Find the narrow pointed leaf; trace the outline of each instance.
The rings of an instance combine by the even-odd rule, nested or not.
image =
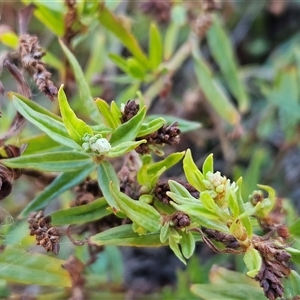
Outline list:
[[[138,134],[137,133],[137,137],[142,137],[147,135],[158,130],[159,129],[165,124],[166,124],[166,121],[162,118],[156,118],[158,119],[153,119],[153,120],[147,123],[143,123]]]
[[[189,183],[196,189],[200,192],[206,190],[206,188],[203,182],[204,177],[202,173],[201,173],[196,165],[193,160],[190,149],[187,149],[185,156],[183,160],[183,167],[185,175]]]
[[[176,240],[176,238],[175,238],[171,235],[170,234],[169,241],[169,245],[172,250],[179,260],[180,260],[185,264],[186,264],[186,260],[184,258],[182,254],[178,244]]]
[[[146,107],[143,107],[135,116],[128,121],[119,126],[112,134],[112,135],[109,142],[110,142],[112,146],[114,146],[118,145],[123,142],[131,141],[135,139],[139,131],[146,114]]]
[[[38,134],[40,135],[35,135],[27,138],[21,139],[20,140],[20,144],[26,144],[28,145],[25,151],[22,155],[26,155],[35,153],[48,152],[54,148],[56,148],[62,146],[55,141],[51,139],[48,135],[44,134]]]
[[[132,199],[125,194],[119,191],[119,189],[111,182],[110,187],[111,193],[118,205],[121,210],[135,223],[150,232],[158,232],[161,227],[161,217],[159,213],[155,209],[155,208],[148,204]]]
[[[182,253],[185,258],[190,258],[194,252],[195,248],[195,241],[193,236],[191,232],[187,232],[183,231],[184,232],[181,232],[182,239],[180,240],[180,244]]]
[[[164,243],[168,240],[169,236],[169,227],[170,223],[168,222],[166,222],[162,227],[160,233],[160,240],[163,244]]]
[[[63,85],[62,85],[59,90],[58,95],[58,100],[61,114],[65,125],[71,138],[80,145],[81,145],[83,141],[82,140],[83,136],[87,133],[89,134],[93,134],[93,130],[83,121],[76,116],[74,112],[69,105],[65,94],[63,90]]]
[[[219,16],[215,15],[213,18],[213,22],[206,35],[210,50],[213,56],[217,63],[220,67],[222,74],[230,89],[237,101],[239,106],[239,110],[244,113],[249,110],[249,99],[244,86],[239,77],[238,72],[238,68],[237,61],[235,56],[233,47],[231,43],[229,35],[226,32],[223,25],[221,23]]]
[[[233,125],[240,123],[240,117],[239,113],[230,100],[228,96],[223,88],[217,80],[213,77],[212,72],[204,60],[200,55],[194,55],[194,66],[199,85],[205,95],[207,100],[215,110],[224,120]]]
[[[105,100],[98,98],[95,102],[104,119],[106,124],[113,129],[117,128],[119,124],[119,123],[114,117],[107,102]]]
[[[210,154],[205,160],[203,164],[202,173],[203,171],[204,178],[208,172],[212,172],[213,174],[214,170],[213,159],[213,154]]]
[[[20,216],[21,218],[27,216],[29,212],[35,211],[39,211],[37,210],[44,209],[50,202],[50,201],[57,197],[67,190],[79,184],[91,173],[94,168],[95,167],[91,164],[79,171],[63,173],[57,176],[57,178],[40,193],[37,197],[33,199],[25,209],[21,212]]]
[[[129,58],[127,59],[128,71],[131,76],[140,80],[143,80],[146,74],[146,71],[139,63],[135,58]]]
[[[170,168],[180,161],[183,157],[185,153],[185,151],[182,152],[172,153],[164,159],[158,162],[151,165],[148,169],[148,174],[154,174],[158,172],[163,166],[164,168],[165,166],[166,170]]]
[[[99,112],[92,96],[91,95],[90,89],[88,84],[85,79],[82,69],[74,55],[62,41],[60,41],[60,44],[63,50],[69,61],[74,73],[78,87],[80,95],[81,100],[90,116],[94,120],[95,120],[98,124],[100,119],[101,121],[101,116]]]
[[[217,299],[228,300],[242,300],[246,299],[251,300],[267,300],[263,293],[263,291],[260,287],[255,288],[251,286],[239,283],[234,283],[230,284],[226,283],[227,284],[195,284],[191,286],[191,291],[196,295],[202,299],[207,300]]]
[[[163,47],[161,35],[159,30],[156,24],[155,23],[151,23],[150,27],[149,38],[149,58],[151,65],[152,69],[154,70],[159,66],[162,61],[163,57]]]
[[[114,33],[118,38],[127,48],[134,56],[137,59],[146,66],[148,66],[149,62],[146,56],[142,50],[137,40],[120,19],[117,18],[110,10],[106,8],[103,2],[100,6],[99,12],[98,19],[103,26],[107,29]]]
[[[113,182],[114,185],[119,188],[119,180],[115,171],[113,167],[110,162],[107,161],[103,161],[98,167],[98,181],[99,185],[104,197],[109,205],[114,209],[120,210],[119,209],[119,207],[115,199],[111,194],[109,186],[110,186],[110,182]]]
[[[37,103],[32,100],[29,99],[20,94],[14,92],[10,92],[9,91],[8,96],[11,100],[13,97],[11,96],[15,96],[19,100],[23,102],[33,110],[40,113],[45,115],[62,123],[62,118],[59,116],[53,113]]]
[[[24,247],[18,247],[14,246],[6,246],[0,257],[0,269],[6,272],[0,272],[0,278],[8,281],[31,285],[39,285],[67,287],[71,287],[72,284],[70,275],[68,271],[62,268],[64,261],[48,255],[45,255],[29,251]]]
[[[114,157],[119,157],[133,150],[141,144],[148,142],[145,140],[139,140],[141,141],[132,142],[134,141],[124,142],[112,148],[106,156],[109,157],[113,158]]]
[[[125,59],[119,55],[117,54],[111,53],[110,52],[109,57],[116,65],[118,67],[125,73],[129,73],[129,69],[126,59]]]
[[[187,198],[191,198],[191,200],[194,200],[189,191],[182,185],[176,181],[172,180],[169,180],[168,183],[169,183],[170,191],[180,196]],[[199,202],[198,200],[197,202]]]
[[[104,198],[100,198],[90,203],[84,205],[58,210],[51,214],[51,223],[53,226],[57,226],[75,224],[79,224],[86,223],[98,220],[112,213],[107,208],[107,203]]]
[[[89,240],[92,244],[101,245],[110,245],[123,246],[146,247],[160,247],[165,245],[168,243],[161,243],[160,238],[160,232],[152,233],[147,233],[143,235],[139,235],[139,234],[133,231],[131,224],[127,224],[109,229],[105,231],[90,237]]]
[[[34,169],[42,171],[55,172],[68,172],[77,171],[87,167],[92,163],[90,156],[82,152],[68,151],[56,151],[58,152],[43,153],[31,155],[27,155],[9,159],[5,159],[1,160],[1,163],[9,167],[16,168],[27,168]]]
[[[59,143],[73,149],[81,149],[81,147],[75,142],[69,138],[69,135],[62,122],[59,121],[43,113],[34,110],[30,107],[23,101],[16,96],[12,95],[12,99],[14,104],[16,108],[25,118],[44,132],[54,140]]]
[[[247,275],[253,278],[255,277],[260,270],[262,265],[262,259],[260,254],[257,250],[252,247],[248,247],[243,259],[248,270]]]

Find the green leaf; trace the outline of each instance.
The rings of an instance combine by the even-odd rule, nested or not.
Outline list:
[[[300,264],[300,250],[296,249],[292,247],[288,247],[287,249],[286,247],[286,251],[291,254],[292,257],[291,258],[292,261],[297,264]]]
[[[29,99],[20,94],[13,92],[9,92],[8,95],[9,98],[15,101],[13,97],[14,96],[20,101],[24,102],[26,105],[34,111],[38,112],[53,119],[62,123],[62,118],[59,116],[53,113],[37,103],[32,100]]]
[[[156,131],[162,127],[166,122],[163,118],[156,118],[158,119],[153,119],[153,120],[147,123],[143,123],[141,126],[140,130],[137,135],[137,137],[142,137],[152,133]]]
[[[263,293],[262,289],[258,287],[256,288],[248,285],[237,283],[230,284],[226,283],[227,284],[195,284],[191,286],[191,292],[205,300],[219,299],[226,300],[267,300]]]
[[[205,160],[203,164],[202,171],[205,178],[207,176],[205,175],[209,172],[213,172],[212,173],[214,172],[213,155],[214,154],[210,154]]]
[[[113,132],[109,141],[113,147],[120,144],[124,142],[131,141],[135,139],[139,131],[146,114],[146,107],[144,106],[135,116],[128,121],[122,124]]]
[[[120,55],[112,53],[111,54],[110,52],[109,57],[116,65],[118,67],[125,73],[129,73],[129,68],[127,62],[127,60],[120,56]]]
[[[161,35],[159,30],[157,26],[153,21],[150,26],[149,35],[149,58],[153,71],[154,69],[155,71],[162,61],[163,57],[163,47]]]
[[[164,167],[165,167],[165,170],[169,169],[181,160],[185,154],[185,151],[181,152],[172,153],[164,159],[160,161],[149,166],[147,172],[149,176],[155,174]]]
[[[186,261],[183,256],[179,247],[178,242],[177,244],[177,239],[172,235],[170,235],[169,238],[169,245],[172,250],[179,260],[181,260],[185,265],[186,263]]]
[[[300,219],[299,217],[296,221],[289,226],[289,232],[294,235],[298,237],[300,237]]]
[[[141,144],[148,142],[145,140],[141,140],[133,142],[135,141],[124,142],[114,147],[112,147],[110,151],[105,155],[110,158],[119,157],[133,150]]]
[[[160,240],[163,244],[164,243],[168,240],[169,236],[169,228],[170,224],[171,223],[167,222],[161,227],[160,236]]]
[[[190,216],[195,216],[200,217],[207,218],[214,221],[219,219],[219,217],[215,212],[210,210],[206,208],[199,202],[198,204],[194,203],[186,202],[187,203],[181,202],[183,203],[179,205],[174,202],[171,201],[170,204],[178,210],[176,211],[182,211],[189,215]],[[169,192],[167,194],[168,196],[176,201],[179,201],[180,197],[175,197],[177,196]]]
[[[268,198],[263,200],[264,203],[264,200],[270,200],[266,202],[267,204],[262,210],[264,215],[267,215],[273,208],[275,204],[275,200],[276,194],[274,189],[268,186],[264,185],[262,185],[258,184],[257,186],[262,189],[268,192]]]
[[[77,185],[83,181],[92,171],[94,169],[94,165],[90,164],[90,165],[79,171],[73,172],[69,172],[63,173],[57,176],[55,180],[42,191],[37,197],[33,199],[25,209],[21,212],[20,216],[21,218],[26,216],[33,211],[37,211],[46,207],[50,201],[57,197],[67,190]]]
[[[239,106],[239,110],[243,113],[247,112],[249,109],[249,99],[244,86],[239,77],[238,72],[238,67],[236,59],[232,45],[228,34],[225,30],[223,25],[220,20],[220,16],[214,15],[212,24],[206,34],[208,43],[212,54],[217,63],[220,67],[222,74],[230,89],[237,101]]]
[[[60,41],[60,44],[64,52],[67,57],[70,64],[73,70],[75,76],[79,91],[81,100],[85,107],[90,117],[98,123],[101,119],[101,116],[98,110],[94,100],[91,94],[88,83],[86,81],[82,70],[75,56],[62,41]]]
[[[221,117],[230,124],[234,125],[240,123],[240,117],[239,113],[234,106],[228,97],[228,96],[223,88],[217,80],[213,77],[212,72],[204,60],[201,56],[194,53],[194,66],[196,75],[200,86],[207,100],[219,115]]]
[[[174,52],[176,47],[180,29],[180,25],[172,21],[168,26],[165,37],[164,46],[164,60],[169,60],[172,56]]]
[[[136,39],[124,24],[121,19],[114,15],[106,8],[104,4],[100,4],[98,19],[103,26],[117,36],[120,41],[124,44],[137,60],[141,63],[148,67],[149,67],[149,61],[144,53],[141,48],[137,40]]]
[[[7,29],[7,31],[4,29],[0,34],[0,43],[9,47],[15,49],[17,48],[19,43],[19,39],[16,33]]]
[[[160,238],[160,232],[152,233],[147,233],[143,235],[140,235],[133,231],[131,224],[126,224],[121,226],[115,227],[102,232],[90,237],[89,240],[90,243],[101,246],[102,245],[130,246],[139,247],[160,247],[165,245],[168,243],[161,243]]]
[[[247,275],[253,278],[257,275],[260,270],[262,266],[262,259],[260,254],[257,250],[252,247],[248,247],[243,259],[248,270]]]
[[[83,141],[82,140],[83,136],[87,133],[89,134],[93,134],[93,130],[83,121],[76,116],[74,112],[69,105],[65,94],[63,90],[63,86],[62,84],[58,92],[58,100],[61,114],[65,125],[71,138],[80,145],[81,145]]]
[[[195,241],[193,236],[191,232],[187,232],[183,231],[184,232],[181,232],[182,239],[180,240],[180,244],[182,253],[185,258],[190,258],[194,252],[195,248]]]
[[[68,271],[62,268],[64,261],[48,255],[44,255],[30,251],[23,247],[21,248],[15,245],[11,246],[6,246],[4,251],[0,254],[0,269],[6,272],[0,272],[0,278],[8,281],[31,285],[39,285],[67,287],[71,287],[72,284],[70,275]]]
[[[114,210],[119,210],[119,207],[115,199],[112,195],[110,191],[110,182],[112,182],[118,189],[119,187],[119,180],[114,168],[113,167],[110,162],[106,161],[103,161],[98,167],[98,182],[103,195],[107,202],[113,209]]]
[[[26,155],[36,153],[46,152],[54,148],[56,148],[60,146],[61,145],[51,139],[48,135],[44,134],[40,134],[38,135],[30,136],[30,137],[22,139],[20,139],[20,144],[26,144],[28,145],[25,151],[22,155]]]
[[[136,224],[150,232],[158,232],[161,227],[161,216],[151,205],[132,199],[125,194],[119,191],[120,190],[111,182],[110,187],[111,193],[118,205],[121,210]]]
[[[83,149],[79,145],[69,138],[69,135],[63,124],[57,120],[47,115],[34,110],[30,107],[27,104],[24,100],[12,95],[12,99],[15,107],[25,118],[44,132],[54,140],[59,143],[73,149]]]
[[[226,211],[225,211],[217,205],[215,201],[209,193],[208,191],[204,191],[200,193],[200,200],[204,207],[208,210],[212,212],[216,215],[225,223],[230,221],[230,217]]]
[[[176,181],[172,180],[169,180],[168,182],[170,189],[170,191],[176,194],[185,198],[191,198],[191,201],[194,202],[195,200],[194,198],[186,188],[182,185]],[[198,202],[199,202],[198,198],[197,201]]]
[[[292,270],[291,271],[291,272],[289,276],[288,280],[290,280],[293,290],[293,295],[291,296],[296,296],[296,295],[300,296],[300,277],[298,273],[296,271]]]
[[[58,210],[51,214],[51,223],[53,226],[57,226],[74,224],[78,224],[87,223],[101,219],[101,218],[111,214],[111,212],[107,208],[107,203],[104,198],[100,198],[90,203],[84,205]]]
[[[145,70],[135,58],[128,58],[127,61],[128,71],[131,76],[138,79],[143,80],[146,74],[146,72]]]
[[[34,3],[35,7],[34,13],[36,18],[38,19],[48,28],[56,35],[60,37],[64,35],[65,30],[64,29],[64,21],[63,17],[64,7],[62,3],[56,2],[52,2],[54,3],[50,6],[46,4],[48,3],[44,1],[32,0],[23,0],[21,1],[28,4]]]
[[[106,124],[113,129],[115,129],[120,125],[120,121],[114,118],[114,117],[107,102],[105,100],[98,98],[97,98],[95,102],[97,107],[101,113],[104,118]]]
[[[170,124],[171,123],[178,122],[178,126],[181,132],[182,133],[183,133],[198,129],[201,127],[201,123],[187,120],[176,117],[178,116],[164,115],[155,114],[151,115],[148,115],[146,118],[147,121],[151,121],[159,118],[163,118],[166,122]]]
[[[203,182],[204,177],[194,162],[191,153],[190,149],[187,149],[186,152],[185,156],[183,160],[183,167],[185,175],[188,181],[194,188],[200,192],[206,190],[206,188]]]
[[[91,160],[90,156],[82,152],[68,151],[59,151],[55,152],[43,153],[38,154],[28,155],[23,156],[9,159],[1,159],[1,163],[9,167],[16,168],[27,168],[50,172],[71,172],[80,170],[87,167],[91,164]]]
[[[222,232],[226,233],[230,233],[229,230],[229,228],[223,223],[217,220],[215,220],[212,218],[205,218],[201,216],[195,215],[196,216],[191,216],[191,220],[194,222],[196,222],[202,226],[206,227],[207,228],[216,230]]]
[[[96,74],[102,73],[104,69],[106,61],[106,60],[102,58],[106,56],[106,43],[107,41],[103,32],[97,31],[93,36],[88,59],[85,69],[84,73],[86,80],[88,83],[92,82],[93,76]]]
[[[230,210],[230,211],[234,218],[237,218],[240,214],[239,206],[237,198],[238,198],[234,192],[230,189],[228,192],[228,206]]]

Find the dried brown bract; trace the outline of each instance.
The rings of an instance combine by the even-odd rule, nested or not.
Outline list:
[[[289,262],[291,255],[287,252],[283,248],[276,245],[271,241],[267,241],[259,239],[253,243],[255,248],[259,251],[262,257],[262,266],[259,272],[255,277],[255,280],[259,281],[260,285],[263,289],[266,297],[271,300],[274,300],[278,298],[283,296],[284,289],[282,284],[281,279],[288,276],[291,271],[289,264]]]
[[[39,45],[37,36],[32,36],[28,34],[25,34],[20,37],[19,44],[18,52],[20,61],[24,69],[28,71],[32,75],[35,82],[38,87],[50,100],[54,100],[57,96],[58,92],[57,88],[50,79],[51,73],[46,70],[45,63],[40,60],[46,54]]]
[[[59,252],[60,247],[59,242],[59,231],[56,227],[52,227],[51,224],[51,216],[44,216],[43,211],[39,211],[38,213],[36,212],[31,213],[28,219],[29,227],[31,236],[32,236],[36,235],[37,245],[44,247],[47,252],[52,251],[56,256]]]
[[[138,146],[138,147],[134,150],[140,154],[146,154],[150,152],[149,146],[154,145],[162,145],[166,144],[171,145],[178,144],[180,139],[179,137],[180,131],[178,127],[178,123],[176,122],[171,123],[173,124],[167,125],[163,125],[161,128],[154,132],[146,136],[140,137],[139,136],[138,140],[146,139],[148,141],[147,142]]]
[[[139,110],[139,104],[138,104],[133,100],[129,100],[124,107],[123,112],[122,110],[122,115],[120,119],[121,121],[121,123],[125,123],[137,114]]]

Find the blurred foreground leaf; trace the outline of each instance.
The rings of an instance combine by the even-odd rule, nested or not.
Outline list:
[[[68,271],[64,270],[61,265],[65,262],[64,261],[50,256],[37,253],[29,252],[26,249],[17,247],[15,246],[7,246],[4,251],[0,255],[0,269],[4,271],[0,272],[0,277],[9,281],[25,284],[70,287],[71,285],[71,279]]]

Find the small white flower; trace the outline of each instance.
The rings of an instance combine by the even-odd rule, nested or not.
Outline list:
[[[82,145],[83,149],[87,152],[91,151],[97,154],[101,154],[103,155],[109,152],[111,148],[111,146],[107,139],[103,138],[101,134],[97,134],[93,136],[89,134],[85,134],[83,138],[81,139],[85,142]]]
[[[97,153],[100,154],[105,154],[109,152],[111,148],[111,146],[109,142],[104,138],[99,138],[94,142],[90,142],[90,147],[92,151]]]

